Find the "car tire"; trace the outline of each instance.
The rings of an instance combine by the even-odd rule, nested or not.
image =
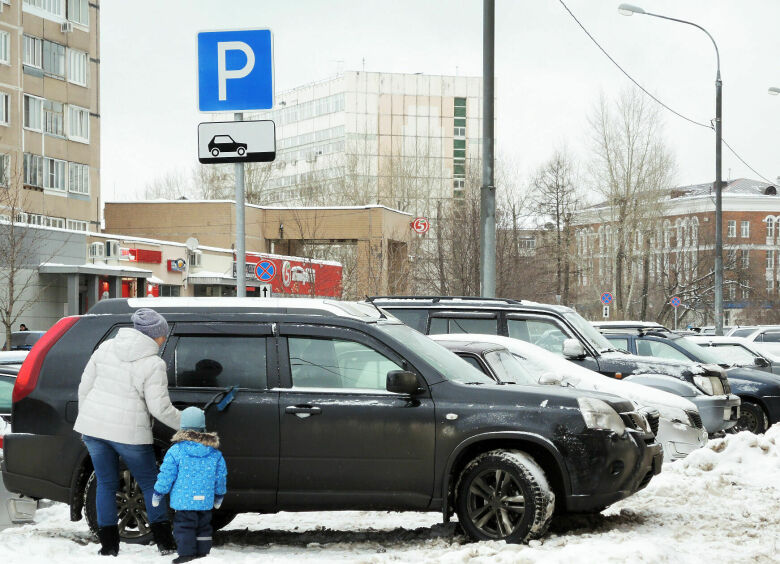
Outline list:
[[[762,434],[768,429],[769,425],[768,417],[761,406],[756,403],[751,401],[743,400],[740,407],[740,416],[737,422],[728,432],[735,433],[742,431],[748,431],[757,434]]]
[[[237,154],[240,156],[244,156],[246,152],[246,148],[242,147],[239,147],[237,150]]]
[[[548,529],[555,509],[555,496],[541,467],[525,452],[513,450],[493,450],[478,456],[463,469],[456,487],[456,498],[455,505],[459,522],[468,536],[476,540],[503,540],[509,543],[524,543],[542,536]]]
[[[219,149],[215,148],[214,147],[211,151],[211,153],[213,157],[217,157],[220,153]]]
[[[235,518],[237,514],[233,512],[229,512],[222,510],[214,510],[212,513],[212,521],[211,525],[214,530],[218,530],[222,529],[231,523]]]
[[[139,486],[126,468],[121,468],[120,473],[120,486],[117,495],[117,501],[119,508],[119,533],[121,541],[132,544],[150,544],[153,539],[146,512],[145,502]],[[87,522],[90,530],[97,535],[98,527],[96,502],[97,492],[97,477],[93,471],[87,481],[84,493],[84,508]],[[123,523],[123,517],[127,516]]]

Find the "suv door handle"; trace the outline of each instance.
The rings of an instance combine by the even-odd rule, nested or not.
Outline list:
[[[307,418],[313,415],[318,415],[322,413],[321,407],[306,405],[298,405],[296,406],[287,406],[285,409],[285,413],[289,414],[293,414],[300,418]]]

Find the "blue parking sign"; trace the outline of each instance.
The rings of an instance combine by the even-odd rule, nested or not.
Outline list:
[[[273,60],[271,31],[267,29],[253,30],[214,31],[198,33],[198,110],[204,112],[256,110],[271,109],[273,105]]]

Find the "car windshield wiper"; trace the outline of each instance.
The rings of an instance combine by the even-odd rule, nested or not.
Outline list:
[[[485,382],[473,381],[471,382],[465,382],[466,385],[485,385]]]

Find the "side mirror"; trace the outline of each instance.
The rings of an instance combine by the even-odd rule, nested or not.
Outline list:
[[[770,366],[770,362],[766,359],[762,357],[755,357],[754,360],[754,364],[755,366],[764,368]]]
[[[582,358],[586,356],[586,351],[584,347],[581,342],[575,339],[566,339],[563,343],[562,348],[562,352],[564,357],[570,359],[578,359]]]
[[[548,385],[559,386],[563,384],[563,377],[561,374],[552,372],[545,372],[539,379],[539,384],[544,385]]]
[[[386,384],[386,388],[389,392],[407,395],[413,395],[419,391],[419,384],[417,375],[411,372],[402,370],[395,370],[387,372]]]

